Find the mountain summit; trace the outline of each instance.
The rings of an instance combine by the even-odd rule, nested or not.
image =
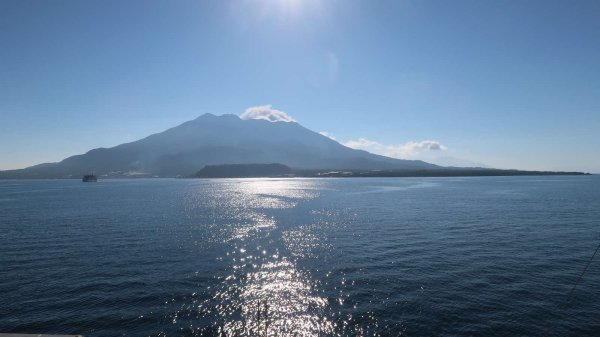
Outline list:
[[[232,114],[218,116],[210,114],[205,114],[195,119],[164,131],[133,142],[123,144],[110,148],[99,148],[91,150],[84,154],[72,156],[57,163],[42,164],[18,170],[0,171],[0,178],[59,178],[78,177],[92,171],[99,175],[121,176],[144,175],[164,177],[189,176],[207,165],[280,163],[295,169],[307,169],[322,170],[381,169],[410,170],[440,168],[435,165],[416,160],[403,160],[372,154],[365,151],[348,148],[329,138],[308,129],[295,122],[274,122],[262,119],[244,119]]]

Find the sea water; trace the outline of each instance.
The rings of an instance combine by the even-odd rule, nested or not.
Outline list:
[[[276,179],[175,179],[101,180],[92,184],[74,180],[0,181],[0,332],[83,334],[87,336],[540,336],[600,336],[600,255],[578,279],[600,241],[600,179],[596,176],[528,177]]]

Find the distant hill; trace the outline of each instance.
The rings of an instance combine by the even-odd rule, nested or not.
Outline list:
[[[164,131],[133,142],[123,144],[110,148],[99,148],[91,150],[84,154],[72,156],[57,163],[48,163],[17,170],[0,171],[0,178],[79,178],[90,171],[100,176],[118,177],[141,176],[172,177],[192,175],[207,165],[240,164],[259,164],[280,163],[296,170],[404,170],[441,169],[441,167],[418,160],[403,160],[372,154],[365,151],[348,148],[329,138],[308,129],[295,122],[274,122],[253,119],[243,120],[235,115],[216,116],[211,114],[205,114],[200,117]]]
[[[200,178],[229,178],[252,177],[280,177],[292,174],[292,169],[286,165],[275,163],[270,164],[235,164],[213,165],[208,165],[203,168],[192,177]]]

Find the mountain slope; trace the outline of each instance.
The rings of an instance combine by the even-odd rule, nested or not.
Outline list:
[[[264,120],[243,120],[235,115],[216,116],[211,114],[207,114],[167,130],[130,143],[126,143],[110,148],[98,148],[81,155],[75,155],[57,163],[42,164],[19,170],[0,171],[0,178],[54,178],[77,177],[92,171],[100,175],[124,176],[137,173],[163,177],[186,176],[196,172],[206,165],[265,163],[280,163],[296,169],[434,169],[440,167],[426,162],[395,159],[369,153],[365,151],[351,149],[306,128],[295,122],[271,122]]]

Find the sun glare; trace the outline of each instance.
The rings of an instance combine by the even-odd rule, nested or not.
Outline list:
[[[320,0],[247,0],[243,2],[246,7],[254,8],[259,19],[275,18],[279,21],[288,21],[303,18],[307,16],[319,13],[322,11],[322,4]]]
[[[275,4],[280,8],[281,12],[282,11],[285,13],[294,13],[301,9],[302,1],[303,0],[276,0],[271,2]]]

